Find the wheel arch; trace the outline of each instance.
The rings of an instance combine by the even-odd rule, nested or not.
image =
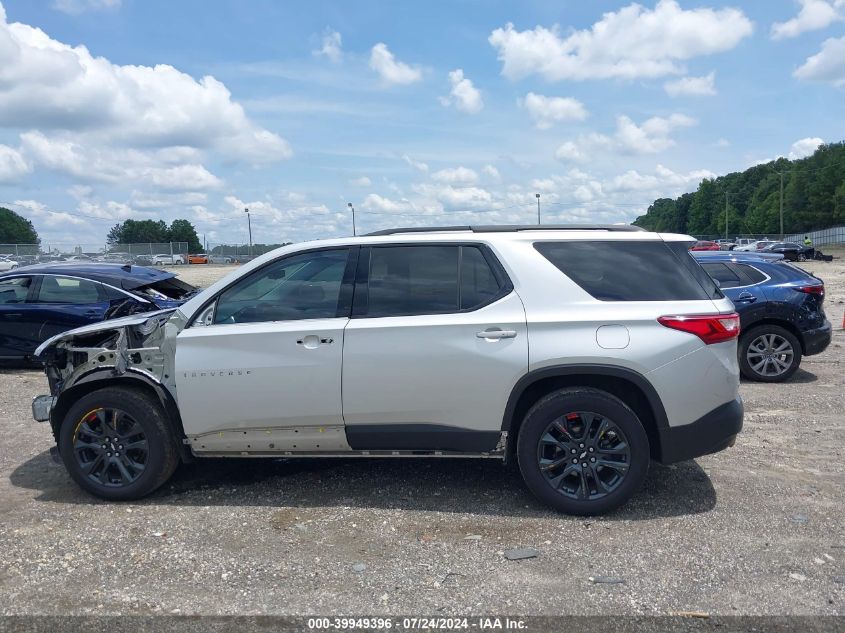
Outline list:
[[[803,334],[797,326],[793,323],[786,319],[771,317],[764,317],[749,324],[741,333],[740,338],[747,336],[755,329],[759,327],[768,325],[780,327],[790,332],[798,340],[801,347],[801,353],[806,355],[806,345]]]
[[[508,433],[506,461],[510,461],[515,457],[516,441],[522,421],[532,405],[548,393],[567,387],[590,387],[603,390],[617,397],[633,410],[645,428],[649,442],[652,459],[660,460],[662,453],[659,429],[668,427],[668,419],[661,400],[655,389],[643,375],[633,370],[621,367],[596,364],[578,364],[553,366],[532,371],[521,378],[513,388],[507,403],[502,423],[502,431]]]
[[[182,440],[186,437],[178,407],[172,395],[161,385],[143,374],[130,372],[117,376],[110,370],[103,369],[86,374],[70,388],[60,393],[51,411],[50,422],[54,437],[58,443],[60,425],[71,406],[83,396],[106,387],[118,387],[135,389],[145,392],[159,401],[165,411],[167,420],[179,447],[180,458],[185,462],[192,461],[192,454]]]

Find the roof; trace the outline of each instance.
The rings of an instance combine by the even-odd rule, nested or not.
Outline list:
[[[646,230],[638,226],[619,224],[554,224],[552,225],[460,225],[456,226],[412,227],[398,228],[381,230],[365,234],[364,237],[380,236],[413,233],[448,232],[499,233],[507,232],[564,230],[575,231],[594,230],[630,232],[643,231]]]
[[[690,251],[698,259],[711,261],[726,261],[746,263],[753,263],[777,261],[784,259],[783,254],[775,253],[770,253],[735,251]]]
[[[65,275],[79,277],[108,284],[122,289],[129,290],[174,277],[175,273],[155,268],[127,264],[92,262],[49,262],[20,267],[16,269],[2,274],[0,278],[25,274],[48,274]]]

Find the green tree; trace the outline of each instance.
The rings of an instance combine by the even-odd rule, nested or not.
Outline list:
[[[190,221],[183,219],[175,219],[171,224],[169,230],[169,241],[174,242],[188,242],[188,253],[197,253],[202,251],[203,247],[199,240],[195,228]]]
[[[7,244],[36,244],[40,243],[37,233],[30,221],[11,210],[0,206],[0,243]]]

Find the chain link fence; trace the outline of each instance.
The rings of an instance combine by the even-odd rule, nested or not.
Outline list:
[[[183,263],[187,263],[188,242],[114,244],[80,244],[44,242],[40,244],[0,244],[0,256],[19,260],[23,264],[54,261],[94,261],[125,262],[143,264],[152,263],[154,258],[161,255],[181,257]]]

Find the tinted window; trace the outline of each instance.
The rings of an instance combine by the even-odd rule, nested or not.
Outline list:
[[[739,276],[733,271],[731,267],[723,263],[709,263],[705,262],[700,264],[709,275],[720,282],[720,288],[730,288],[744,285]]]
[[[26,300],[31,284],[31,278],[27,277],[17,277],[19,278],[7,279],[0,281],[0,304],[8,304],[21,303]]]
[[[368,280],[368,316],[383,316],[453,312],[458,310],[459,301],[458,290],[458,272],[459,246],[397,246],[372,248]]]
[[[639,301],[702,300],[722,295],[714,283],[688,252],[688,243],[681,242],[668,244],[662,241],[570,241],[566,242],[545,242],[535,244],[535,248],[560,270],[595,298],[604,301]]]
[[[342,283],[348,257],[348,249],[340,249],[307,253],[283,259],[268,265],[236,283],[220,295],[215,312],[214,323],[246,323],[291,320],[330,318],[337,316]]]
[[[481,250],[477,247],[463,246],[461,250],[461,270],[460,305],[461,309],[471,309],[489,302],[499,294],[500,286]]]
[[[92,304],[100,302],[102,299],[96,283],[88,280],[44,275],[35,301],[42,303]]]
[[[735,267],[744,274],[750,284],[755,284],[760,283],[766,280],[766,275],[757,269],[749,265],[741,264],[736,264]]]

